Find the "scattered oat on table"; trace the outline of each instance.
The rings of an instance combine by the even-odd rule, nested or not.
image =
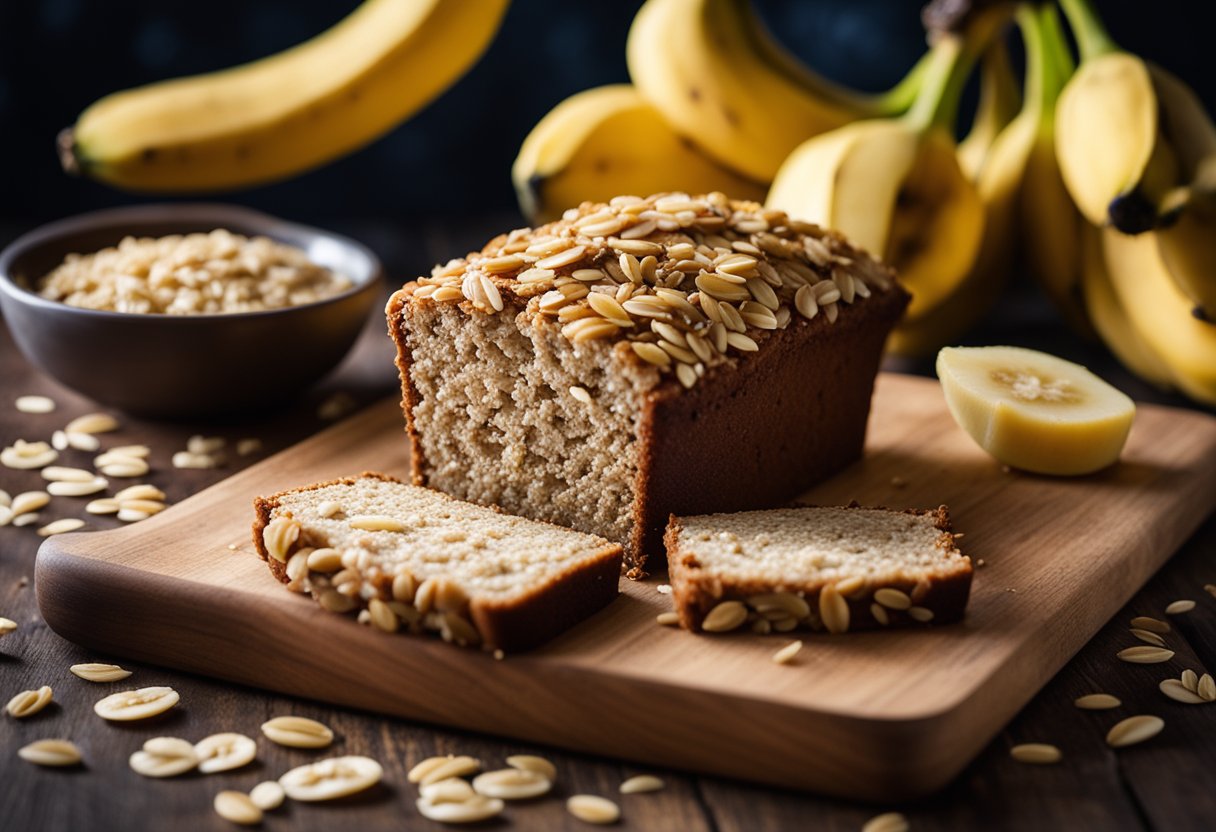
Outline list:
[[[539,756],[531,755],[513,755],[506,758],[506,763],[513,768],[539,773],[551,781],[555,781],[557,777],[557,771],[555,765],[547,759]]]
[[[253,739],[243,734],[232,732],[226,732],[211,735],[194,744],[194,751],[198,759],[198,770],[202,773],[207,774],[226,771],[242,767],[254,761],[257,754],[257,745]]]
[[[1131,663],[1141,663],[1146,664],[1167,662],[1175,655],[1174,651],[1159,647],[1145,645],[1126,648],[1117,653],[1117,657],[1123,661]]]
[[[910,827],[907,819],[903,814],[896,812],[888,812],[873,817],[863,825],[861,832],[908,832]]]
[[[302,717],[288,715],[276,717],[263,723],[261,727],[262,733],[271,741],[280,745],[297,748],[321,748],[329,746],[333,742],[334,734],[329,727],[318,721]]]
[[[79,765],[82,760],[82,755],[78,747],[72,742],[62,739],[42,739],[29,744],[18,750],[18,757],[37,765],[49,767],[65,767]]]
[[[156,686],[134,690],[124,691],[110,695],[95,703],[94,708],[95,713],[105,719],[111,721],[132,721],[156,716],[173,708],[180,700],[179,694],[170,687]]]
[[[1106,737],[1106,741],[1109,746],[1116,748],[1125,747],[1145,741],[1155,736],[1164,729],[1164,721],[1159,717],[1151,715],[1136,715],[1123,720],[1112,727]]]
[[[622,782],[619,788],[621,794],[647,793],[662,790],[665,786],[665,782],[659,777],[652,775],[638,775],[629,778]]]
[[[263,819],[263,811],[252,799],[248,794],[230,789],[217,793],[213,801],[213,808],[220,817],[234,824],[250,826],[260,824]]]
[[[772,661],[778,664],[789,664],[803,647],[803,642],[799,639],[786,645],[777,651],[772,656]]]
[[[1097,693],[1081,696],[1074,701],[1074,705],[1080,709],[1095,710],[1103,710],[1117,708],[1122,704],[1118,698],[1112,695],[1103,693]]]
[[[96,663],[83,663],[73,665],[69,668],[71,673],[84,680],[97,683],[107,683],[121,680],[131,676],[132,672],[114,664]]]
[[[1062,754],[1059,748],[1053,745],[1044,743],[1026,743],[1013,746],[1010,750],[1010,756],[1016,761],[1029,764],[1053,764],[1059,762],[1062,758]]]
[[[37,714],[50,704],[53,698],[52,688],[45,685],[35,690],[26,690],[12,697],[6,705],[5,710],[12,717],[16,719],[23,719]]]
[[[29,414],[45,414],[53,412],[56,408],[56,402],[48,397],[40,395],[24,395],[19,397],[15,401],[15,406],[18,411]]]
[[[472,781],[472,786],[475,792],[486,797],[507,800],[529,799],[548,793],[552,787],[552,781],[541,773],[531,770],[513,767],[478,774]]]
[[[377,784],[381,779],[383,771],[379,763],[369,757],[355,756],[346,756],[325,759],[294,768],[280,777],[279,782],[288,796],[294,800],[308,802],[323,801],[340,798],[363,791]]]
[[[281,785],[277,781],[269,780],[258,784],[249,792],[249,796],[255,806],[264,811],[270,811],[281,806],[285,799],[286,795]]]
[[[565,805],[570,814],[582,821],[595,824],[611,824],[620,819],[620,809],[616,803],[606,798],[595,795],[585,794],[579,794],[569,797]]]
[[[166,778],[181,775],[196,768],[199,761],[193,745],[184,739],[172,737],[156,737],[146,741],[141,749],[133,753],[129,759],[129,765],[135,772],[143,776],[153,778]]]
[[[1167,622],[1154,618],[1146,616],[1140,616],[1131,619],[1130,624],[1132,628],[1147,630],[1159,634],[1166,634],[1170,632],[1171,627]]]
[[[1194,609],[1196,605],[1195,601],[1187,599],[1181,599],[1173,602],[1168,605],[1165,610],[1166,614],[1173,615],[1181,614],[1189,612]]]
[[[95,434],[116,431],[120,426],[116,418],[107,413],[95,412],[80,416],[72,420],[65,426],[64,431],[69,437],[73,434]]]
[[[63,518],[52,522],[38,529],[37,534],[44,537],[75,531],[86,526],[85,521],[78,518]]]

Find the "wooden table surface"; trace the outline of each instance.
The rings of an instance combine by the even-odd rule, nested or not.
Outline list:
[[[624,811],[619,828],[645,830],[857,830],[879,811],[903,811],[914,830],[1216,830],[1216,705],[1183,705],[1158,692],[1157,682],[1186,668],[1216,670],[1216,600],[1203,586],[1216,583],[1216,518],[1211,518],[1174,558],[1036,697],[949,788],[927,801],[876,807],[660,770],[667,787],[658,793],[620,796],[618,783],[643,768],[344,710],[128,662],[131,686],[170,685],[182,694],[178,712],[154,725],[117,727],[94,716],[91,705],[114,686],[93,686],[69,674],[70,664],[111,658],[89,654],[52,633],[40,619],[31,582],[39,539],[32,528],[0,527],[0,613],[20,626],[0,641],[0,702],[20,691],[50,684],[56,702],[34,718],[18,721],[5,716],[0,734],[0,831],[42,830],[232,829],[211,810],[212,797],[223,788],[246,789],[319,755],[259,742],[259,761],[237,772],[160,781],[144,779],[127,767],[126,758],[150,736],[173,735],[196,740],[215,731],[239,731],[255,737],[263,720],[286,712],[321,719],[338,734],[332,753],[371,755],[385,766],[384,783],[354,801],[320,805],[292,804],[267,814],[266,829],[441,829],[418,814],[405,773],[415,762],[435,754],[470,754],[497,768],[510,753],[539,753],[554,761],[559,771],[554,797],[591,792],[616,798]],[[150,480],[177,502],[249,463],[294,443],[327,424],[316,413],[318,402],[339,389],[364,405],[392,393],[395,378],[381,322],[373,320],[349,360],[331,377],[284,410],[219,424],[157,423],[120,415],[122,426],[105,444],[140,442],[152,447]],[[32,369],[0,330],[0,443],[44,439],[74,416],[100,408]],[[987,330],[990,340],[1044,347],[1086,363],[1139,397],[1183,404],[1130,381],[1099,349],[1063,333],[1037,301],[1015,294]],[[394,275],[409,274],[470,247],[500,220],[407,232],[374,224],[351,229],[384,255]],[[1163,617],[1166,604],[1183,597],[1197,601],[1193,612],[1169,617],[1174,629],[1165,639],[1177,655],[1168,665],[1131,665],[1115,659],[1116,651],[1137,643],[1127,630],[1131,616]],[[168,461],[195,434],[261,438],[263,451],[215,470],[175,470]],[[587,829],[553,797],[509,806],[499,825],[531,830]],[[43,737],[69,737],[84,750],[87,766],[70,772],[38,768],[16,758],[16,748]],[[1115,751],[1104,745],[1105,730],[1119,718],[1143,712],[1164,718],[1165,731],[1142,745]],[[1012,744],[1037,741],[1057,744],[1065,755],[1058,766],[1032,766],[1014,762],[1007,753]],[[60,405],[53,415],[32,415],[16,412],[11,400],[29,392],[49,395]],[[1116,711],[1080,711],[1071,702],[1091,692],[1111,692],[1125,703]],[[12,493],[42,487],[36,473],[1,468],[0,487]],[[45,519],[82,515],[80,499],[56,497],[43,513]],[[92,455],[68,450],[60,464],[88,466]],[[108,529],[118,521],[89,517],[91,526]],[[165,609],[165,627],[173,627],[173,609]],[[1077,517],[1077,534],[1085,534],[1086,518]]]

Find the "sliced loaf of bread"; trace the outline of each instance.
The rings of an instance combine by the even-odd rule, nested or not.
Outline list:
[[[605,606],[617,596],[623,548],[599,537],[509,515],[378,474],[365,473],[358,477],[311,485],[255,499],[254,544],[277,578],[294,591],[311,594],[325,610],[340,613],[359,611],[360,620],[384,631],[437,632],[445,641],[496,650],[523,650],[544,642]]]
[[[834,633],[906,624],[947,623],[961,618],[967,602],[972,574],[971,561],[956,548],[946,505],[926,512],[854,507],[795,507],[761,511],[670,518],[665,537],[673,599],[683,627],[695,631],[721,632],[746,627],[758,632],[786,632],[802,627]]]

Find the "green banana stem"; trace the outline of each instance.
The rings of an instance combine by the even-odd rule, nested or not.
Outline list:
[[[931,127],[953,123],[962,87],[971,66],[964,66],[966,52],[963,39],[953,34],[943,34],[932,48],[922,87],[905,118],[921,130],[927,130]]]
[[[976,62],[994,36],[1001,31],[1009,19],[1010,12],[1002,6],[981,14],[962,34],[942,33],[932,47],[928,56],[920,90],[905,118],[920,131],[927,131],[933,128],[943,128],[952,133],[962,92]]]
[[[1090,0],[1059,0],[1076,37],[1083,61],[1113,52],[1121,51],[1117,44],[1113,41],[1093,6]]]
[[[1048,61],[1044,34],[1035,8],[1029,5],[1020,5],[1016,13],[1016,20],[1023,40],[1026,53],[1026,73],[1024,97],[1028,108],[1032,107],[1041,112],[1044,102],[1044,93],[1051,70]]]
[[[1043,4],[1040,8],[1040,25],[1042,26],[1045,39],[1050,49],[1051,56],[1061,88],[1075,71],[1076,67],[1075,61],[1070,48],[1065,38],[1058,10],[1055,4],[1049,2]]]
[[[925,76],[932,61],[932,50],[923,55],[897,84],[885,92],[873,96],[872,101],[875,109],[879,115],[897,115],[907,112],[915,101],[922,87]]]

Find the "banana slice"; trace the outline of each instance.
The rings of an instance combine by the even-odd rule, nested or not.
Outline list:
[[[1086,475],[1116,462],[1127,438],[1135,412],[1133,400],[1081,366],[1044,353],[1016,347],[981,347],[977,348],[944,348],[939,352],[936,367],[948,407],[958,424],[986,451],[1006,465],[1037,473],[1061,475]]]

